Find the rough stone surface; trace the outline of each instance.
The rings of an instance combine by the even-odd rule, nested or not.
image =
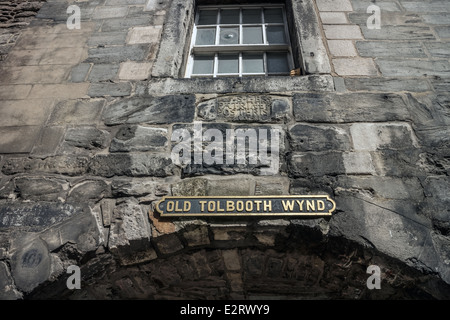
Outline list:
[[[5,228],[13,227],[15,226],[24,228],[28,230],[38,231],[51,226],[56,223],[61,222],[73,215],[78,214],[81,209],[68,204],[43,203],[41,204],[26,203],[28,204],[19,204],[3,205],[0,212],[1,218],[1,223],[0,227]]]
[[[111,141],[110,152],[122,152],[145,151],[162,151],[168,146],[167,130],[157,128],[138,126],[132,125],[121,128],[114,139]]]
[[[127,99],[123,99],[107,107],[103,115],[103,119],[107,125],[113,125],[123,123],[131,124],[144,122],[153,124],[162,123],[189,122],[193,120],[194,114],[194,96],[166,96],[164,97],[144,97],[146,98],[135,97]]]
[[[357,122],[392,121],[408,119],[409,113],[406,105],[401,96],[394,94],[378,94],[368,93],[346,94],[323,94],[308,93],[304,94],[294,94],[293,103],[294,114],[297,121],[320,122],[330,122],[334,123],[347,122]]]
[[[138,203],[132,200],[128,200],[114,209],[111,225],[111,231],[108,246],[113,253],[118,255],[123,264],[130,264],[143,262],[151,256],[151,248],[150,244],[151,232],[150,226],[147,215]]]
[[[106,147],[109,139],[109,133],[106,131],[98,129],[94,127],[79,127],[68,129],[65,138],[66,143],[69,145],[81,148],[90,149],[102,149]]]
[[[173,175],[176,169],[170,158],[164,155],[154,154],[137,153],[135,154],[122,154],[98,155],[93,158],[89,164],[89,172],[92,174],[106,177],[119,176],[128,176],[137,177],[150,176],[163,177]]]

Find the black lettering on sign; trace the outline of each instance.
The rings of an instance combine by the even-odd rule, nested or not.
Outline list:
[[[203,216],[306,216],[330,216],[336,208],[336,203],[327,195],[313,196],[265,196],[243,197],[227,197],[223,196],[211,197],[197,197],[169,196],[165,197],[157,204],[156,208],[162,217],[180,217]]]

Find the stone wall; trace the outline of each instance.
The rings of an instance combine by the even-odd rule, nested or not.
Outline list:
[[[7,54],[14,44],[18,36],[21,29],[29,25],[30,21],[32,20],[44,3],[46,1],[40,0],[35,1],[21,0],[14,0],[12,1],[4,1],[0,2],[0,61],[4,60]]]
[[[6,120],[1,122],[0,255],[0,298],[202,298],[303,297],[359,299],[418,298],[448,299],[450,292],[449,138],[449,29],[450,5],[445,1],[420,2],[403,0],[383,1],[380,5],[382,12],[382,29],[367,29],[366,1],[302,1],[313,8],[321,35],[313,35],[327,48],[331,73],[318,72],[296,77],[197,79],[184,79],[172,71],[183,67],[174,63],[164,45],[170,43],[192,11],[191,1],[102,0],[77,2],[81,9],[81,30],[66,29],[67,7],[73,2],[47,1],[1,65],[0,93]],[[160,219],[153,206],[165,195],[282,195],[327,194],[337,202],[337,210],[331,218],[309,219]],[[280,129],[280,166],[269,172],[262,162],[226,165],[208,164],[180,165],[172,161],[172,133],[181,127],[189,132],[201,121],[204,129],[214,128],[225,134],[227,129]],[[241,114],[228,112],[231,99],[253,101],[258,97],[264,101],[265,112]],[[69,291],[65,286],[67,266],[80,265],[83,279],[81,291]],[[368,291],[366,268],[373,263],[381,267],[383,291]]]

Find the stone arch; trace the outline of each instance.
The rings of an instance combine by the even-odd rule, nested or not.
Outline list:
[[[185,299],[189,300],[302,299],[437,299],[448,298],[448,285],[431,275],[424,274],[372,249],[340,237],[327,237],[323,228],[324,221],[295,221],[268,220],[254,222],[250,225],[225,225],[217,226],[192,223],[175,232],[157,237],[153,243],[155,252],[147,254],[145,261],[125,266],[119,257],[108,251],[89,257],[80,257],[82,281],[81,290],[68,290],[66,286],[67,275],[63,274],[53,281],[47,281],[25,296],[26,299],[139,299],[172,300]],[[369,290],[365,284],[370,275],[366,273],[368,266],[376,264],[382,269],[382,290]],[[74,250],[73,245],[67,245],[60,249],[68,253]]]

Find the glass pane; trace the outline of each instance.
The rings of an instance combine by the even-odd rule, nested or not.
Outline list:
[[[216,28],[198,28],[197,31],[196,41],[195,44],[198,45],[213,45],[215,44],[216,32]]]
[[[192,74],[213,74],[214,60],[214,56],[195,56],[194,58],[194,62]]]
[[[220,44],[239,44],[239,28],[235,27],[237,28],[221,28],[220,33]]]
[[[284,26],[268,26],[266,30],[267,36],[267,40],[269,44],[280,43],[286,43],[285,31]]]
[[[217,24],[217,17],[218,11],[216,10],[200,10],[199,15],[198,25],[213,25]]]
[[[262,28],[260,27],[243,27],[243,44],[261,44],[263,43],[263,39]]]
[[[243,73],[264,73],[264,67],[263,54],[243,54]]]
[[[257,23],[262,23],[261,12],[261,10],[259,9],[243,9],[243,22],[244,24]]]
[[[277,8],[273,9],[264,9],[264,13],[265,23],[284,23],[283,17],[282,10],[281,8]]]
[[[239,73],[239,55],[235,54],[222,54],[224,55],[219,55],[219,59],[218,72],[219,74],[230,73]]]
[[[289,69],[287,53],[275,52],[268,52],[267,55],[267,64],[268,72],[271,73],[288,73]]]
[[[240,21],[239,16],[240,10],[238,9],[233,9],[231,10],[221,10],[220,23],[223,24],[239,24]]]

